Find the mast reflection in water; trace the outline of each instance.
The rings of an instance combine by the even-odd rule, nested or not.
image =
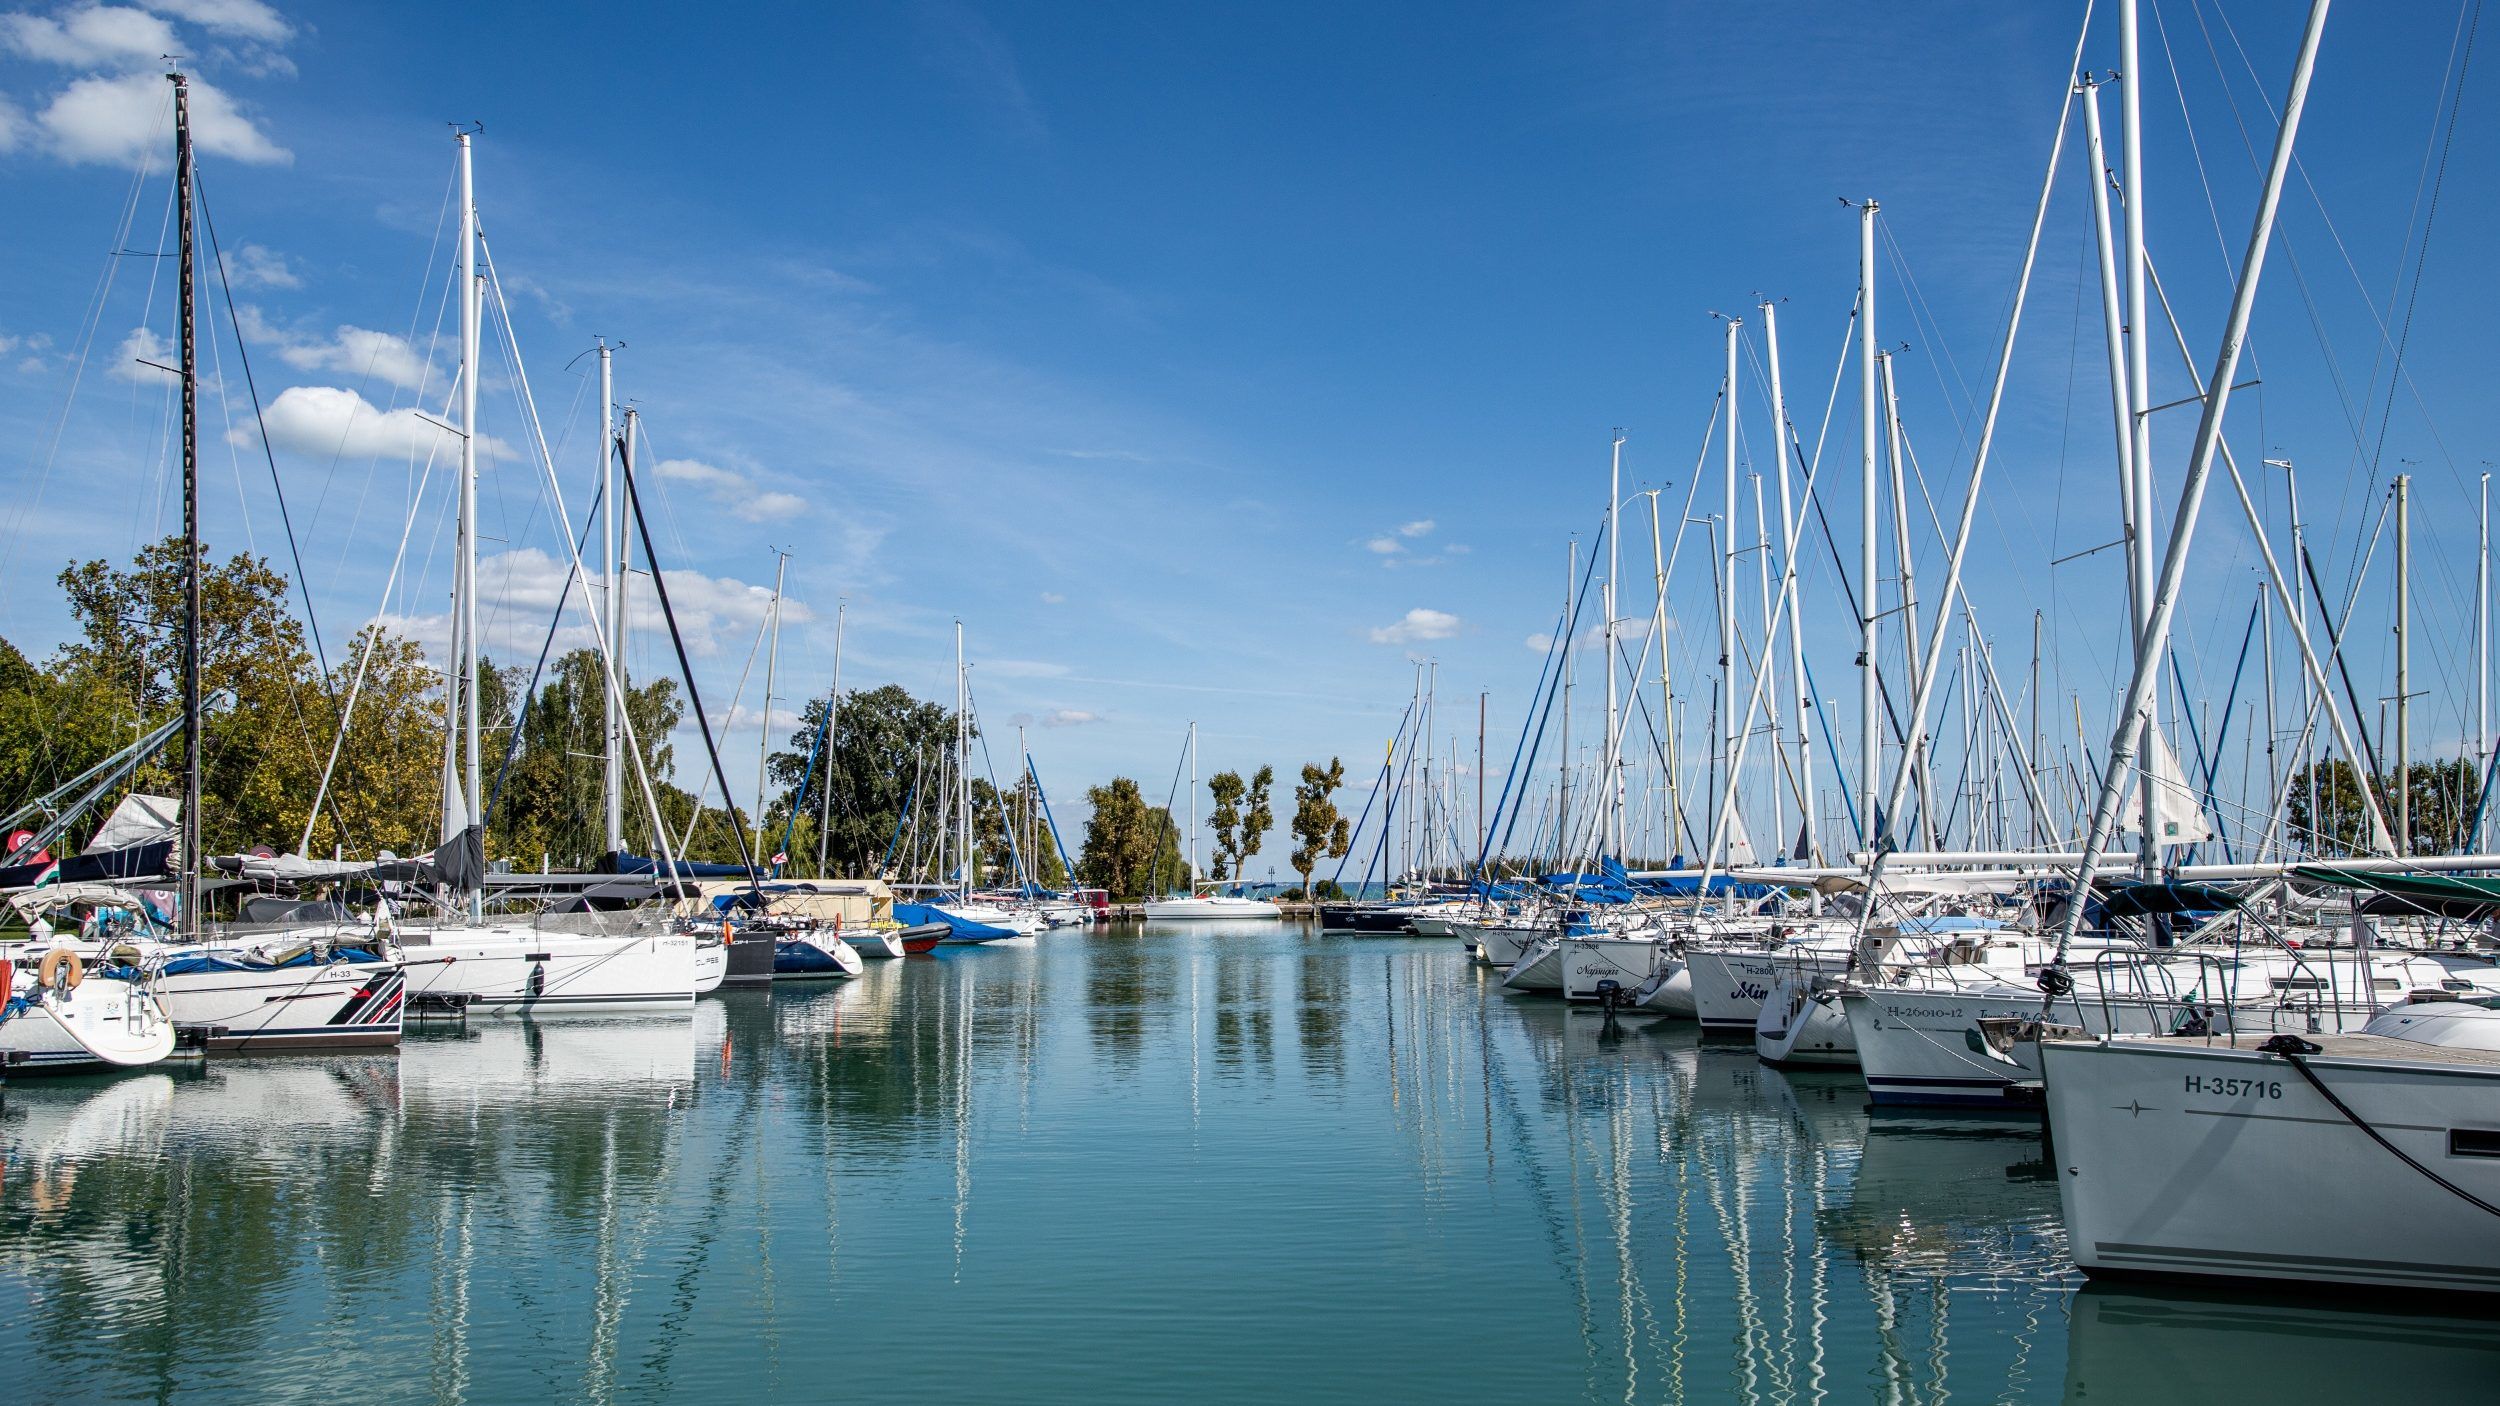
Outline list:
[[[1034,945],[873,964],[856,982],[713,998],[674,1018],[492,1023],[411,1038],[396,1056],[214,1061],[205,1072],[13,1085],[0,1116],[0,1354],[35,1399],[251,1399],[311,1393],[403,1401],[888,1399],[1173,1400],[2008,1401],[2297,1398],[2323,1382],[2488,1380],[2500,1357],[2471,1322],[2076,1287],[2035,1123],[1870,1117],[1854,1077],[1766,1070],[1747,1046],[1508,995],[1447,942],[1322,938],[1272,924],[1047,936]]]

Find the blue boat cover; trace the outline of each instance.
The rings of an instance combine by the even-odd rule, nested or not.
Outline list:
[[[894,917],[907,928],[939,923],[947,926],[955,939],[963,941],[988,941],[1016,936],[1012,930],[963,919],[950,915],[932,905],[899,903],[894,906]]]

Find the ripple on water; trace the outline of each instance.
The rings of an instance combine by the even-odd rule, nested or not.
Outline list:
[[[2224,1400],[2296,1384],[2323,1340],[2355,1371],[2490,1369],[2483,1337],[2443,1323],[2307,1316],[2074,1289],[2036,1125],[1869,1114],[1854,1076],[1766,1070],[1745,1046],[1649,1019],[1617,1023],[1502,991],[1446,942],[1318,937],[1273,925],[1047,936],[1033,946],[872,963],[860,980],[724,994],[668,1019],[480,1022],[351,1060],[221,1060],[202,1073],[16,1086],[0,1118],[0,1355],[68,1399],[725,1400],[819,1397],[1138,1401],[2057,1399],[2071,1391],[2119,1401],[2196,1374],[2197,1348],[2238,1365]]]

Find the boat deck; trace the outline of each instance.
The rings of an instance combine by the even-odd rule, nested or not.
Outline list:
[[[2500,1069],[2500,1051],[2427,1045],[2413,1041],[2357,1033],[2307,1035],[2298,1037],[2319,1048],[2311,1059],[2428,1065],[2466,1066]],[[2117,1047],[2183,1053],[2210,1050],[2255,1054],[2271,1035],[2252,1033],[2237,1036],[2133,1038],[2055,1041],[2050,1044],[2096,1046],[2106,1043]]]

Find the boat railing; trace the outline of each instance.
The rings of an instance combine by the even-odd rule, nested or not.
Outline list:
[[[539,932],[582,937],[626,937],[654,931],[666,923],[665,915],[637,909],[589,910],[565,912],[541,912],[532,918],[532,927]]]

